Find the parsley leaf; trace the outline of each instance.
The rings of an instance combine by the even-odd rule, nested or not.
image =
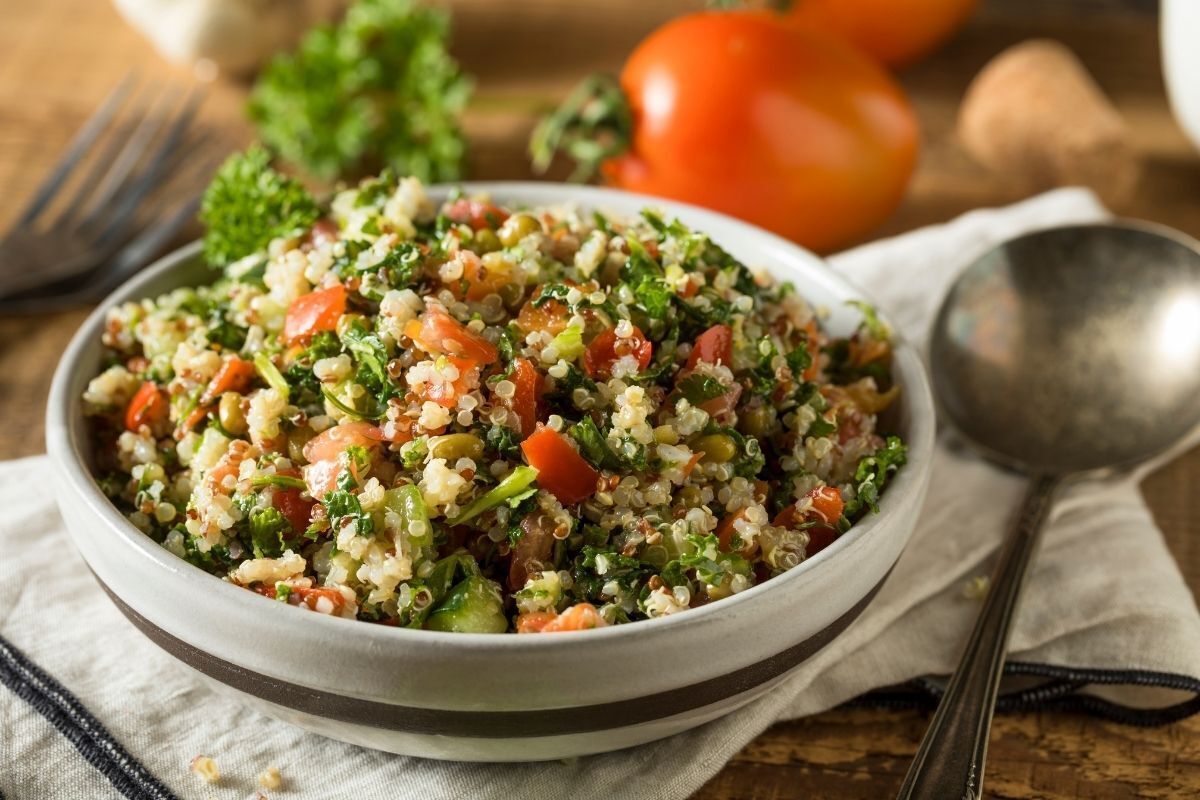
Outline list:
[[[292,236],[308,228],[320,214],[315,200],[300,183],[271,169],[271,154],[260,146],[252,146],[243,153],[231,155],[219,169],[204,194],[200,211],[200,219],[207,229],[203,241],[205,259],[211,266],[220,268],[247,256],[264,251],[271,240],[278,237]]]
[[[684,398],[694,406],[725,394],[729,390],[715,378],[711,376],[698,373],[692,373],[678,382],[677,388]]]
[[[412,0],[356,0],[339,24],[319,26],[308,33],[294,52],[276,56],[260,75],[250,98],[250,113],[264,142],[277,149],[284,159],[325,180],[373,171],[388,164],[400,174],[417,176],[426,183],[459,179],[465,146],[458,119],[471,92],[471,84],[446,50],[449,26],[448,14]]]
[[[276,557],[281,555],[285,546],[284,537],[292,531],[291,525],[275,507],[251,509],[248,521],[249,534],[255,558]]]
[[[368,536],[374,532],[374,523],[369,514],[365,513],[357,496],[344,489],[340,489],[325,494],[324,502],[333,529],[339,529],[348,523],[353,523],[357,535]]]
[[[861,459],[856,468],[854,479],[856,489],[855,496],[846,503],[843,513],[844,518],[852,520],[869,508],[873,512],[878,512],[878,499],[889,478],[907,461],[907,448],[898,436],[888,436],[884,446],[874,454]]]
[[[590,416],[585,416],[581,421],[570,428],[569,433],[580,446],[581,451],[592,463],[601,468],[616,469],[621,467],[621,459],[612,451],[595,422]]]

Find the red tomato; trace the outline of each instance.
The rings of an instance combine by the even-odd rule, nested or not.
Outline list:
[[[805,345],[810,358],[810,363],[800,377],[806,381],[814,380],[819,372],[820,342],[818,326],[815,320],[810,320],[806,327],[806,335]]]
[[[583,602],[570,607],[559,614],[552,612],[531,612],[518,616],[516,625],[518,633],[542,633],[587,630],[607,625],[593,604]]]
[[[521,443],[521,448],[530,465],[539,471],[537,480],[540,486],[553,494],[565,505],[575,504],[591,496],[596,490],[596,483],[599,473],[577,452],[563,435],[551,428],[541,427]]]
[[[828,524],[834,524],[841,517],[844,507],[844,502],[838,489],[831,486],[824,486],[812,490],[806,495],[813,500],[809,514]]]
[[[741,383],[733,383],[725,393],[700,403],[698,407],[713,417],[718,417],[722,414],[734,410],[743,390]]]
[[[313,499],[304,497],[301,489],[277,487],[273,489],[272,504],[292,526],[293,533],[298,536],[306,530],[310,522],[312,509],[316,503]],[[284,473],[292,477],[299,477],[299,472],[295,470],[290,470]]]
[[[732,361],[732,329],[726,324],[716,324],[699,335],[694,343],[686,365],[686,370],[692,370],[701,362],[713,364],[722,364],[728,367]]]
[[[723,517],[718,525],[716,532],[719,549],[724,552],[731,552],[733,537],[737,534],[733,523],[745,516],[745,509],[741,509]]]
[[[232,356],[223,362],[206,388],[199,401],[201,406],[206,406],[214,402],[223,394],[227,392],[244,393],[253,382],[256,375],[256,369],[252,363],[236,356]]]
[[[927,55],[959,29],[975,9],[978,0],[817,0],[794,0],[788,13],[791,19],[836,35],[886,65],[899,66],[910,64]]]
[[[590,378],[605,378],[610,375],[613,366],[617,360],[626,355],[633,355],[637,360],[640,370],[644,370],[651,361],[653,350],[653,344],[646,339],[640,329],[633,325],[633,334],[627,338],[619,338],[614,329],[607,329],[596,336],[588,346],[584,354],[584,368]]]
[[[772,522],[773,525],[789,528],[806,521],[817,521],[821,523],[808,528],[809,541],[807,549],[807,556],[811,557],[825,548],[837,538],[836,523],[841,516],[844,509],[844,502],[839,491],[834,487],[826,486],[813,489],[805,496],[812,499],[812,505],[804,515],[800,515],[796,504],[790,505],[781,511]]]
[[[452,408],[457,405],[458,400],[461,396],[469,391],[468,387],[478,374],[478,366],[475,361],[454,356],[444,356],[448,361],[456,367],[459,373],[459,377],[453,381],[431,383],[425,384],[423,397],[447,408]]]
[[[529,299],[521,309],[516,320],[517,327],[522,333],[545,332],[555,336],[567,328],[569,315],[566,306],[556,300],[550,300],[540,305],[534,305],[533,299]]]
[[[166,419],[169,409],[168,402],[165,394],[153,381],[145,381],[128,404],[125,415],[125,426],[127,430],[135,432],[143,425],[152,427]]]
[[[404,332],[428,353],[456,355],[483,365],[490,365],[499,359],[498,349],[485,338],[469,329],[455,319],[442,307],[433,305],[418,318],[407,323]]]
[[[542,377],[532,362],[524,358],[518,358],[513,360],[513,371],[509,379],[515,385],[515,391],[511,399],[505,400],[505,404],[520,420],[520,434],[527,437],[534,432],[538,419],[538,403],[542,382]]]
[[[310,440],[303,448],[303,455],[309,463],[325,460],[336,459],[351,446],[361,446],[369,449],[375,447],[382,439],[382,433],[378,427],[366,421],[349,421],[327,429]]]
[[[300,296],[291,303],[285,317],[283,340],[289,344],[305,341],[318,332],[335,330],[339,319],[346,311],[346,289],[341,283]]]
[[[443,212],[452,222],[468,224],[473,230],[477,231],[487,228],[496,229],[510,216],[508,212],[493,204],[465,198],[461,198],[452,202],[444,208]]]
[[[899,203],[916,162],[918,130],[914,113],[899,86],[877,65],[842,42],[769,13],[711,12],[688,15],[671,21],[647,37],[628,58],[619,81],[635,118],[630,150],[601,165],[606,181],[622,188],[695,203],[748,220],[819,251],[829,251],[859,238],[889,215]]]

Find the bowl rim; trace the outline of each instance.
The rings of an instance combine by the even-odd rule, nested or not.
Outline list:
[[[931,469],[935,434],[935,413],[928,375],[917,349],[902,336],[885,310],[879,310],[880,319],[893,330],[894,358],[905,378],[898,382],[910,406],[911,430],[904,436],[909,458],[881,498],[879,512],[863,519],[818,554],[773,579],[716,602],[678,614],[589,630],[561,632],[553,636],[518,636],[507,632],[465,634],[369,624],[320,614],[308,614],[303,624],[327,627],[317,630],[330,637],[352,632],[382,645],[406,644],[451,647],[553,650],[600,644],[666,628],[674,630],[701,625],[715,615],[729,614],[764,597],[774,597],[885,524],[892,508],[900,506],[907,494],[922,492]],[[232,584],[181,559],[134,527],[100,490],[80,452],[77,436],[85,435],[78,398],[68,391],[84,351],[98,340],[107,312],[116,304],[149,296],[143,287],[192,262],[201,252],[201,241],[194,241],[161,257],[111,292],[83,321],[60,358],[53,377],[47,405],[47,453],[90,512],[115,533],[118,540],[155,565],[198,590],[222,591],[232,603],[258,603],[245,608],[262,622],[282,627],[300,622],[293,609]],[[454,190],[497,197],[520,195],[522,204],[603,206],[605,200],[651,208],[673,215],[686,214],[692,226],[704,230],[711,222],[753,240],[763,254],[758,261],[803,272],[805,265],[832,288],[878,307],[867,292],[829,267],[826,261],[803,247],[749,223],[709,209],[657,197],[610,188],[529,181],[468,181],[427,186],[428,195],[438,200]]]

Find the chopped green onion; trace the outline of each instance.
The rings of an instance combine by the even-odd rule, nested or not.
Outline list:
[[[268,385],[282,395],[286,402],[290,397],[290,386],[284,377],[265,352],[259,351],[254,355],[253,362],[259,374]]]
[[[323,387],[322,394],[327,401],[339,411],[353,419],[360,420],[369,420],[376,421],[383,418],[383,413],[375,414],[370,414],[353,408],[347,405],[337,398],[335,394],[329,390]]]
[[[522,465],[517,467],[503,480],[496,486],[485,494],[474,501],[456,518],[448,521],[449,525],[457,525],[465,523],[488,510],[525,493],[538,476],[538,469]]]
[[[308,485],[300,478],[292,476],[273,474],[255,476],[250,482],[254,488],[260,488],[268,485],[283,488],[306,489]]]

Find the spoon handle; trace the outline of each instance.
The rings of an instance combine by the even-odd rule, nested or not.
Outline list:
[[[1017,517],[1003,545],[984,604],[965,650],[927,731],[898,795],[900,799],[971,800],[981,797],[982,783],[989,732],[1003,666],[1007,640],[1028,569],[1038,544],[1041,530],[1060,480],[1058,476],[1038,476],[1031,481]]]

